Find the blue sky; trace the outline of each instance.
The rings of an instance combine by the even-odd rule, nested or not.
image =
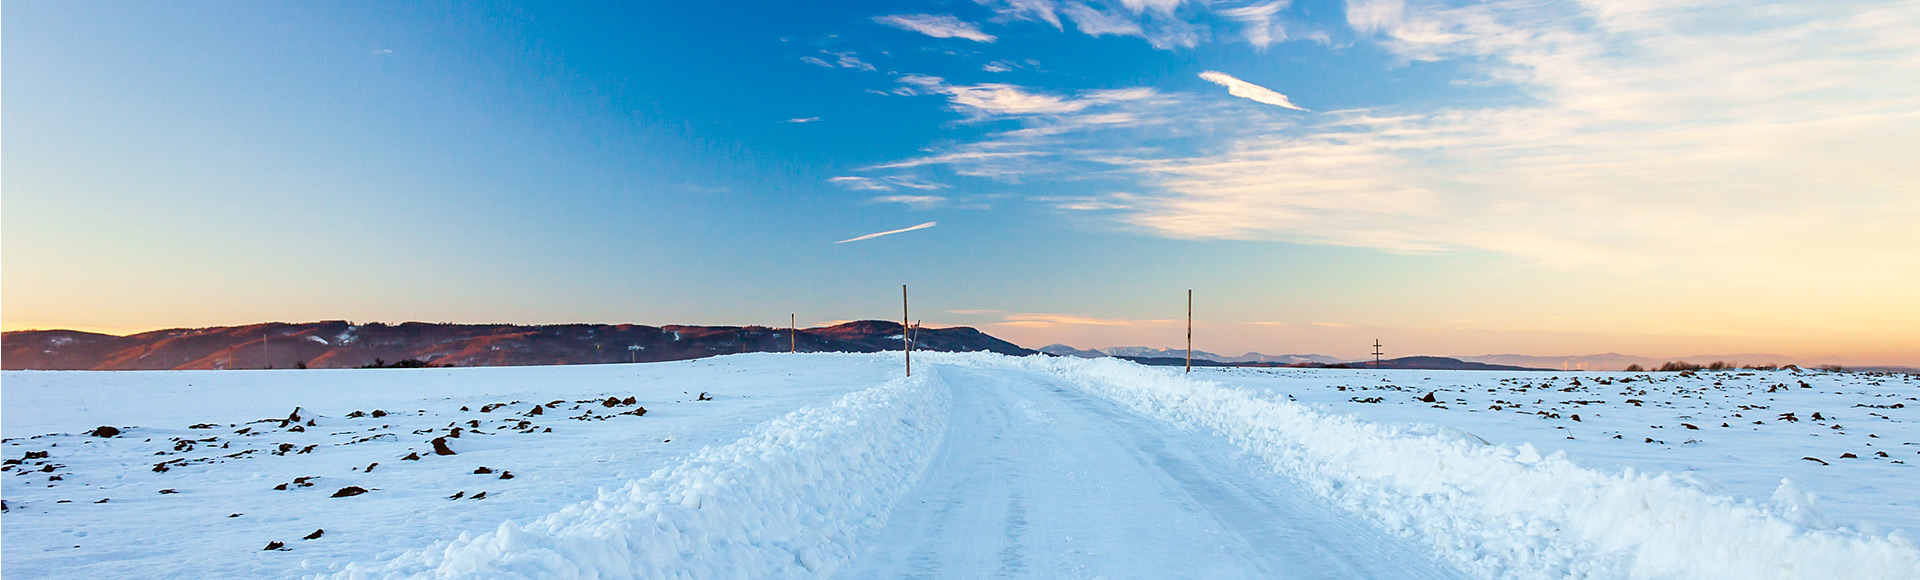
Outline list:
[[[770,324],[894,317],[898,284],[909,283],[928,323],[976,325],[1026,345],[1177,345],[1185,289],[1197,290],[1201,348],[1360,355],[1376,336],[1410,354],[1631,352],[1651,356],[1753,351],[1876,362],[1920,362],[1920,240],[1909,225],[1920,219],[1920,46],[1916,2],[1763,3],[1249,2],[991,0],[932,3],[349,4],[9,3],[4,12],[4,324],[9,328],[74,327],[117,331],[285,320]],[[839,241],[931,222],[936,226],[852,242]]]

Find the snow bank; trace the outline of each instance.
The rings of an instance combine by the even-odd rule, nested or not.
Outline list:
[[[914,485],[937,450],[948,425],[950,391],[934,369],[850,394],[830,404],[803,408],[768,422],[732,444],[703,449],[681,463],[525,525],[505,521],[495,531],[472,537],[467,535],[372,566],[351,565],[333,578],[766,578],[830,576],[855,556],[859,537],[882,526],[896,501]]]
[[[974,365],[1023,368],[1046,373],[1147,414],[1187,427],[1214,431],[1325,497],[1396,532],[1418,536],[1469,573],[1488,578],[1920,578],[1920,551],[1903,534],[1881,537],[1814,527],[1779,508],[1717,496],[1669,474],[1607,473],[1581,467],[1560,454],[1543,457],[1530,446],[1490,446],[1463,433],[1422,426],[1383,425],[1323,412],[1270,395],[1184,378],[1178,372],[1112,360],[1039,357],[1016,358],[958,355],[928,359]]]

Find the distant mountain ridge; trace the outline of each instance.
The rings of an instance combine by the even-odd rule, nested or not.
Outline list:
[[[0,334],[0,367],[9,370],[149,370],[293,368],[303,364],[310,368],[352,368],[412,359],[434,365],[473,366],[503,366],[671,361],[742,352],[786,352],[790,342],[787,328],[721,326],[572,324],[548,325],[401,323],[397,325],[325,321],[309,323],[268,323],[243,326],[163,330],[120,336],[65,330],[14,331]],[[902,349],[902,325],[892,322],[867,320],[798,330],[794,338],[800,352],[877,352]],[[985,351],[1014,355],[1034,353],[969,327],[919,329],[915,349],[935,351]]]

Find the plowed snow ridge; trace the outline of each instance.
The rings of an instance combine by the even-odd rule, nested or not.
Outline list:
[[[731,444],[701,450],[684,462],[524,525],[505,521],[493,532],[452,540],[373,566],[353,564],[334,578],[540,578],[551,579],[756,578],[830,576],[856,555],[859,534],[884,524],[893,505],[920,477],[947,427],[949,392],[931,368],[915,376],[845,395],[831,404],[803,408],[758,427],[754,433]]]

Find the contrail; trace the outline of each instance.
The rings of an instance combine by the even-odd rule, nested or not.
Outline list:
[[[936,226],[938,222],[927,222],[922,224],[900,229],[880,232],[865,235],[833,243],[837,244],[866,240],[884,236],[917,230],[930,228]]]

